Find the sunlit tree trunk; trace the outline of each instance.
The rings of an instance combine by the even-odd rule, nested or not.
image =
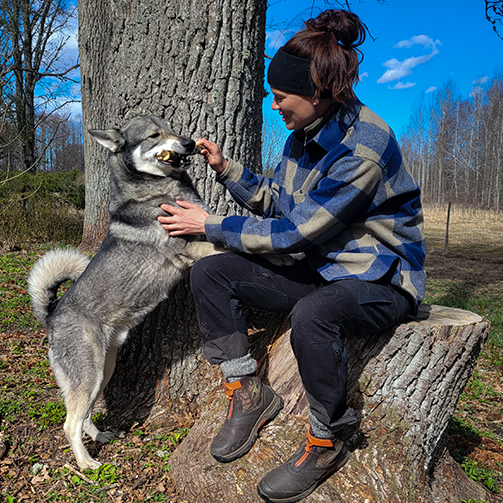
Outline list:
[[[264,91],[265,0],[231,0],[155,2],[151,0],[114,1],[110,0],[80,0],[79,5],[79,42],[81,58],[84,129],[119,127],[135,115],[152,114],[164,117],[176,133],[196,138],[203,136],[218,143],[226,155],[241,161],[252,169],[260,170],[261,146],[262,102]],[[183,283],[172,292],[168,301],[160,305],[132,335],[120,355],[116,372],[107,390],[107,405],[117,412],[144,417],[162,409],[163,399],[190,400],[199,386],[197,379],[201,359],[198,330],[187,285]],[[83,247],[97,248],[107,228],[108,172],[106,150],[85,134],[86,190],[86,211]],[[194,182],[200,193],[218,213],[225,214],[230,209],[238,211],[221,188],[215,184],[214,173],[198,160],[194,169]]]

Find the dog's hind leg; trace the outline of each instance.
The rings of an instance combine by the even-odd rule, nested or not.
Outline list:
[[[90,390],[80,389],[82,390],[74,390],[66,396],[65,403],[67,410],[67,415],[64,427],[65,433],[76,459],[77,463],[81,469],[91,468],[92,469],[98,469],[101,463],[93,459],[85,447],[82,440],[82,432],[86,419],[91,413],[100,388],[100,382],[95,382],[96,386]]]
[[[64,337],[57,332],[53,332],[53,341],[49,349],[49,359],[58,384],[62,392],[66,408],[66,418],[64,426],[65,434],[75,456],[77,463],[82,470],[88,468],[95,469],[102,465],[90,456],[82,441],[84,420],[92,410],[103,380],[104,355],[97,358],[96,353],[74,342],[83,339],[78,332],[74,333],[67,331],[68,337]]]
[[[103,443],[107,443],[114,437],[114,433],[110,431],[103,432],[98,429],[92,420],[92,407],[84,420],[83,429],[93,440]],[[105,360],[103,380],[98,395],[100,396],[110,379],[114,371],[118,347],[114,345],[110,345],[107,351]]]

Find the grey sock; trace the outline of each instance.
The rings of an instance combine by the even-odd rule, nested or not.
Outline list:
[[[237,380],[241,377],[254,374],[257,369],[257,364],[256,360],[252,358],[249,352],[247,355],[220,363],[220,368],[222,372],[223,376],[228,382],[232,382]]]
[[[324,424],[312,413],[311,409],[309,409],[308,414],[310,422],[312,435],[317,438],[325,439],[330,438],[334,436],[333,432]]]

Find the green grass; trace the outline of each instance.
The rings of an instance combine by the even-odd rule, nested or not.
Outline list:
[[[495,390],[484,381],[484,376],[475,370],[472,375],[468,384],[463,392],[461,399],[464,400],[476,400],[482,404],[490,403],[494,401],[499,402],[498,398],[503,398],[503,395]]]
[[[31,311],[30,301],[27,291],[27,271],[32,267],[35,258],[27,254],[23,255],[12,253],[0,255],[0,296],[2,299],[0,306],[0,330],[4,330],[12,327],[23,328],[27,328],[36,326],[35,319]]]
[[[50,426],[61,424],[64,422],[66,415],[66,410],[63,402],[61,401],[57,402],[50,401],[43,403],[36,403],[30,404],[28,411],[28,416],[34,420],[40,431],[46,429]]]
[[[503,480],[503,472],[491,470],[469,457],[469,453],[462,448],[450,449],[450,453],[471,479],[487,487],[492,493],[500,493],[499,485]],[[450,422],[448,432],[449,435],[457,435],[462,437],[474,445],[480,445],[482,437],[490,438],[496,442],[501,443],[493,434],[478,429],[473,425],[469,419],[453,417]]]
[[[495,493],[499,492],[497,481],[499,480],[499,476],[491,471],[480,465],[475,461],[465,457],[461,463],[462,467],[469,477],[473,480],[480,483],[485,486],[491,491]]]
[[[451,420],[449,424],[448,431],[449,435],[459,435],[474,444],[479,444],[482,437],[494,439],[496,438],[493,434],[486,432],[475,427],[470,420],[465,418],[461,418],[454,416]],[[460,451],[458,456],[461,460],[467,453]]]
[[[60,491],[49,491],[46,496],[46,502],[71,501],[72,503],[95,502],[106,502],[110,500],[107,491],[102,490],[120,481],[122,476],[120,468],[113,464],[103,464],[98,470],[86,470],[83,477],[65,467],[48,471],[47,475],[52,485],[59,480],[68,488],[73,489],[71,497],[66,493],[64,494]],[[44,466],[39,463],[38,466]]]

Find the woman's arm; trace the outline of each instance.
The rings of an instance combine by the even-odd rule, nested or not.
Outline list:
[[[225,248],[248,253],[294,253],[306,251],[310,248],[326,241],[340,232],[353,222],[365,219],[382,176],[382,169],[372,160],[349,156],[343,158],[336,162],[314,190],[308,193],[303,201],[295,205],[288,216],[279,219],[271,218],[259,219],[252,217],[236,216],[224,217],[209,215],[205,221],[205,229],[208,240]]]

